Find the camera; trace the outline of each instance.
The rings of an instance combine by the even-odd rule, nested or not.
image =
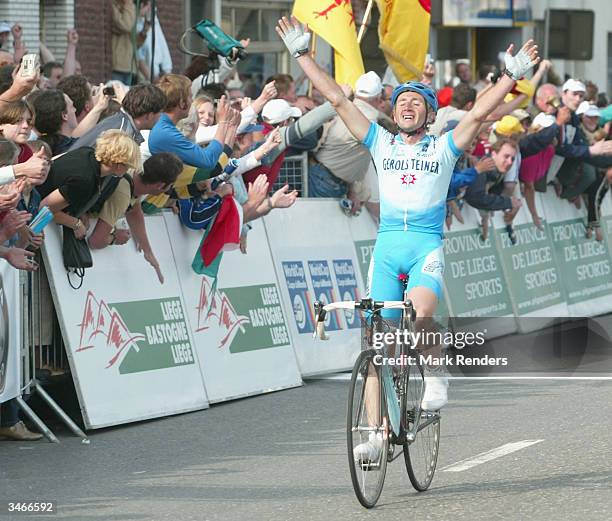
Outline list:
[[[30,77],[35,76],[37,70],[39,69],[40,63],[38,54],[27,54],[23,56],[21,67],[21,76],[26,76]]]
[[[115,97],[116,95],[114,87],[110,86],[108,86],[103,88],[102,93],[105,96]]]
[[[243,46],[240,42],[223,32],[218,26],[208,19],[203,19],[194,26],[194,29],[200,37],[206,41],[209,53],[222,56],[234,60],[238,58],[243,60],[247,56]]]

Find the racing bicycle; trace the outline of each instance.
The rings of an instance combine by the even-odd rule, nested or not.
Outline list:
[[[440,434],[440,412],[421,410],[421,403],[425,387],[424,368],[415,346],[411,345],[410,335],[400,335],[401,341],[389,346],[380,347],[381,334],[393,332],[399,328],[414,333],[416,313],[407,294],[407,276],[399,276],[404,286],[404,299],[400,301],[374,301],[368,298],[357,301],[334,302],[324,305],[319,302],[315,303],[316,321],[315,335],[322,339],[327,339],[324,328],[327,314],[340,309],[361,313],[362,329],[362,349],[353,367],[349,391],[347,417],[347,446],[351,479],[357,499],[365,508],[372,508],[377,502],[383,489],[387,465],[403,454],[407,472],[412,485],[418,492],[427,490],[433,479],[438,457]],[[378,437],[383,446],[375,460],[354,457],[354,448],[374,437]],[[381,315],[382,309],[401,309],[400,322],[385,319]],[[388,363],[389,359],[395,359],[395,366]]]

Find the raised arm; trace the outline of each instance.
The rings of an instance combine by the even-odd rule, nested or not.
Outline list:
[[[508,47],[505,57],[506,71],[494,86],[476,100],[474,107],[464,116],[453,132],[453,139],[457,148],[461,150],[467,149],[478,132],[481,124],[485,122],[490,114],[502,103],[504,98],[512,89],[516,81],[520,78],[539,61],[536,44],[535,46],[532,39],[525,43],[516,56],[512,56],[513,44]]]
[[[370,126],[370,122],[352,102],[347,98],[339,85],[318,65],[309,52],[310,32],[304,28],[296,18],[292,16],[290,21],[285,17],[279,20],[276,30],[293,57],[297,59],[298,63],[313,85],[332,105],[347,127],[356,139],[363,142]]]

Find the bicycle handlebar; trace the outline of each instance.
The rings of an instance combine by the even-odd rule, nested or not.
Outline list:
[[[360,301],[342,301],[334,302],[324,305],[320,301],[315,302],[314,306],[316,314],[315,326],[315,330],[313,334],[313,338],[319,338],[322,340],[327,340],[330,338],[326,335],[324,323],[327,312],[333,311],[339,309],[369,311],[376,312],[383,309],[413,309],[411,300],[403,301],[374,301],[371,299],[363,299]]]

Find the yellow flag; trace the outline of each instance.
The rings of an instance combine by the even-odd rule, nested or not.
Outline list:
[[[380,19],[378,27],[380,46],[388,63],[399,81],[404,82],[420,78],[422,72],[428,47],[430,20],[430,0],[376,0],[380,13]]]
[[[299,21],[308,25],[311,31],[327,41],[334,50],[335,79],[340,84],[346,83],[354,87],[356,81],[364,72],[364,67],[355,27],[355,22],[350,0],[296,0],[294,5],[293,14]]]

